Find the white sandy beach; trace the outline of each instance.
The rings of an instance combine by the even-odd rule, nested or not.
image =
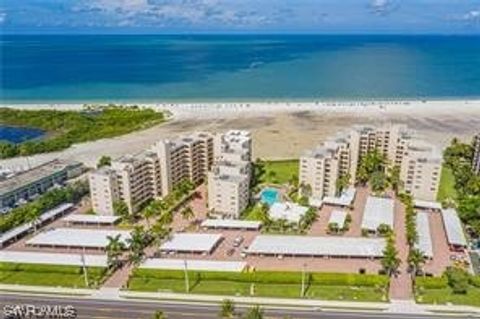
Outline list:
[[[137,105],[170,112],[173,116],[169,122],[146,130],[115,138],[79,144],[60,152],[36,155],[28,158],[17,158],[0,161],[0,166],[15,169],[39,164],[54,158],[60,158],[81,161],[92,167],[101,155],[108,155],[115,157],[130,153],[137,153],[148,147],[158,139],[170,137],[197,130],[220,131],[231,129],[247,129],[252,131],[254,136],[254,157],[271,158],[277,159],[298,157],[303,150],[318,143],[339,131],[355,124],[379,124],[387,122],[404,123],[435,144],[443,146],[454,136],[467,139],[476,132],[480,131],[480,100],[410,101],[300,102],[261,102],[175,103],[138,103]],[[10,105],[4,104],[3,106],[34,109],[81,109],[83,104],[22,104]]]

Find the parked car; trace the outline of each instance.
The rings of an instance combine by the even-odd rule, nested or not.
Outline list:
[[[234,247],[240,247],[240,246],[243,242],[244,241],[244,237],[243,236],[239,236],[235,238],[233,244]]]

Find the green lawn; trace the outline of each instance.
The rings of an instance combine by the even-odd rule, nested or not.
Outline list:
[[[250,207],[245,210],[242,215],[244,220],[253,220],[255,221],[260,220],[260,222],[263,218],[263,216],[261,204],[257,204],[255,205]]]
[[[281,184],[288,183],[292,176],[298,176],[299,164],[299,160],[281,160],[279,161],[264,161],[264,167],[265,171],[260,177],[258,182],[261,184],[263,183],[272,184]]]
[[[310,285],[306,292],[306,297],[311,299],[334,300],[348,300],[369,301],[376,302],[385,301],[384,294],[381,289],[369,287]],[[190,293],[197,294],[202,294],[240,296],[250,296],[252,283],[225,281],[201,281],[197,283],[191,283]],[[161,291],[166,292],[185,293],[185,281],[178,279],[168,279],[140,278],[136,277],[131,279],[129,283],[129,289],[137,291],[150,291],[154,292]],[[254,295],[261,297],[292,298],[299,298],[301,288],[301,284],[277,284],[255,283],[253,287]]]
[[[81,288],[85,288],[84,276],[81,267],[69,266],[42,265],[26,264],[4,263],[0,263],[0,283],[5,284],[14,284],[38,286],[72,287]],[[105,275],[106,268],[92,267],[87,269],[88,276],[90,287],[96,287],[101,283]]]
[[[457,194],[455,188],[455,182],[453,174],[450,168],[449,168],[444,165],[445,166],[442,166],[441,176],[438,194],[437,195],[437,200],[440,202],[448,198],[453,198],[454,200],[457,196]]]
[[[418,293],[416,298],[418,302],[422,303],[439,304],[444,304],[448,303],[460,305],[468,305],[480,307],[480,288],[471,287],[466,294],[454,294],[450,288],[432,289],[426,289],[421,291],[423,292]]]
[[[255,297],[299,298],[301,287],[301,274],[296,272],[267,272],[245,273],[224,273],[206,272],[198,273],[189,271],[190,287],[190,293],[197,294],[207,294],[233,296],[250,296],[252,290]],[[387,289],[378,287],[387,287],[388,279],[382,276],[368,275],[316,273],[309,277],[306,293],[306,297],[314,299],[337,300],[385,301],[384,291]],[[129,289],[139,291],[166,291],[180,293],[185,293],[185,283],[182,272],[170,271],[136,270],[129,281]]]

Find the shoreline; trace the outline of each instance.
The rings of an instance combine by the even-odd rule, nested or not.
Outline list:
[[[316,145],[353,125],[381,125],[385,123],[393,123],[406,124],[421,137],[442,148],[454,137],[467,141],[480,127],[480,100],[421,101],[366,101],[334,102],[249,102],[225,103],[221,102],[209,103],[170,103],[138,104],[139,106],[150,107],[160,111],[169,111],[172,116],[168,122],[143,130],[116,137],[78,144],[59,152],[47,153],[31,156],[0,160],[0,167],[21,169],[33,165],[37,165],[56,158],[81,161],[93,167],[100,156],[107,155],[115,158],[127,154],[136,154],[146,149],[159,139],[172,138],[195,131],[225,131],[229,129],[243,129],[251,131],[255,140],[253,152],[253,158],[277,159],[298,158],[303,151]],[[81,109],[84,104],[44,104],[39,103],[17,105],[12,107],[24,109]]]
[[[467,108],[464,110],[480,108],[480,99],[430,100],[423,99],[399,100],[395,99],[383,100],[344,100],[328,101],[324,100],[302,101],[289,100],[281,101],[249,101],[227,102],[220,101],[216,102],[169,102],[147,103],[123,103],[111,102],[111,104],[130,106],[135,105],[160,111],[168,111],[173,115],[173,119],[219,116],[228,117],[228,111],[235,115],[241,113],[274,113],[281,112],[288,113],[309,111],[314,112],[326,112],[355,113],[359,112],[363,113],[378,112],[405,113],[406,111],[420,113],[433,111],[437,112],[450,111],[453,103],[456,108],[463,106]],[[0,107],[4,107],[16,109],[39,110],[63,110],[80,111],[86,104],[99,105],[109,103],[87,103],[36,103],[16,104],[0,103]]]

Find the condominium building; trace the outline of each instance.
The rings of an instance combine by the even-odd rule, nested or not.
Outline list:
[[[162,140],[153,145],[151,149],[135,156],[126,156],[112,162],[111,166],[102,168],[90,174],[90,189],[93,209],[100,214],[109,215],[114,214],[113,204],[117,201],[124,201],[131,213],[139,211],[148,201],[165,196],[171,192],[174,187],[184,180],[197,184],[205,179],[213,161],[213,135],[206,133],[195,133],[191,135],[172,140]]]
[[[474,137],[474,152],[473,167],[474,171],[476,174],[480,174],[480,133]]]
[[[212,213],[225,217],[234,218],[238,218],[243,210],[248,206],[250,199],[251,157],[252,149],[252,141],[250,133],[246,131],[231,130],[224,134],[218,134],[215,136],[214,149],[214,157],[215,161],[212,170],[208,175],[208,198],[209,208]]]
[[[111,167],[104,167],[93,172],[89,175],[91,197],[93,209],[100,214],[109,215],[114,215],[114,202],[119,201],[125,202],[131,214],[137,212],[150,200],[168,195],[180,182],[187,180],[196,185],[208,179],[212,180],[209,189],[209,195],[213,194],[219,200],[211,202],[211,207],[216,211],[230,215],[236,215],[248,205],[250,176],[251,138],[248,132],[240,131],[230,131],[225,134],[219,134],[215,136],[209,133],[201,132],[174,139],[162,140],[156,143],[147,151],[135,156],[126,156],[112,162]],[[214,157],[216,165],[213,170]]]
[[[153,145],[151,150],[156,153],[160,161],[161,177],[161,190],[162,194],[168,194],[179,183],[184,180],[188,180],[196,184],[198,184],[205,180],[208,172],[213,164],[213,137],[210,133],[201,132],[187,136],[172,140],[162,140]]]
[[[433,146],[420,140],[409,140],[403,151],[403,158],[400,167],[400,180],[403,181],[403,188],[405,192],[412,195],[415,199],[429,201],[435,201],[439,186],[442,161],[442,154]]]
[[[441,164],[441,157],[432,145],[423,144],[412,138],[405,125],[385,125],[378,128],[367,126],[355,126],[352,130],[342,133],[334,139],[329,140],[312,150],[307,151],[300,159],[299,179],[302,189],[309,191],[307,195],[315,199],[322,199],[327,196],[334,196],[336,192],[337,180],[342,176],[349,175],[351,184],[356,180],[357,170],[362,158],[371,151],[377,150],[384,155],[391,165],[398,165],[401,169],[401,178],[405,183],[405,191],[412,194],[416,198],[424,200],[435,200],[439,180],[438,176]]]
[[[309,189],[305,195],[315,198],[323,198],[327,196],[334,196],[336,192],[336,181],[344,174],[350,173],[351,165],[351,161],[349,149],[349,142],[343,136],[336,139],[328,141],[316,148],[308,151],[300,158],[300,165],[299,180],[301,185],[308,186]]]
[[[104,215],[114,215],[114,203],[117,201],[123,201],[127,206],[130,213],[138,212],[149,200],[162,196],[161,187],[160,162],[159,158],[152,152],[148,151],[136,156],[126,156],[112,162],[111,167],[104,167],[90,174],[89,179],[92,204],[93,209],[98,213]]]

